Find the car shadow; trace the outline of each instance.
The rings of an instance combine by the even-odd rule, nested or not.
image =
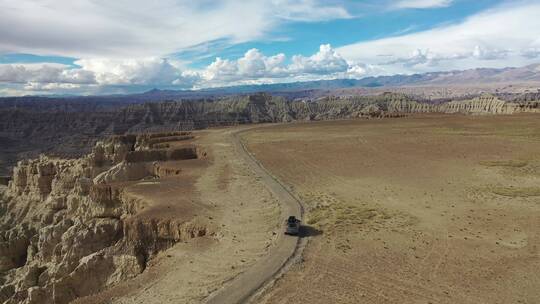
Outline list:
[[[311,237],[321,235],[323,234],[323,231],[315,228],[311,226],[305,225],[301,225],[300,228],[298,236],[301,238],[307,237]]]

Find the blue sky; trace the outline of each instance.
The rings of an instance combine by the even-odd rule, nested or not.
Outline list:
[[[445,7],[426,9],[385,10],[380,8],[372,10],[371,14],[360,12],[357,18],[334,20],[319,22],[293,22],[284,24],[274,29],[271,35],[265,40],[248,42],[230,46],[225,49],[217,50],[213,56],[193,62],[194,66],[199,67],[210,64],[216,56],[227,58],[239,58],[249,49],[256,48],[267,54],[283,53],[289,57],[296,54],[308,56],[318,49],[321,43],[328,43],[335,47],[351,44],[356,42],[373,40],[408,33],[422,31],[440,25],[459,22],[470,16],[503,2],[499,0],[484,0],[466,1],[457,1],[452,5]]]
[[[319,79],[354,78],[401,73],[405,74],[482,67],[519,66],[538,62],[540,58],[540,22],[536,16],[540,15],[540,1],[466,0],[374,0],[355,1],[335,0],[258,0],[247,2],[234,0],[212,1],[165,0],[155,3],[139,0],[119,0],[112,3],[104,0],[83,0],[75,2],[64,0],[21,1],[0,0],[0,10],[4,13],[0,23],[0,95],[49,94],[63,93],[90,94],[133,92],[151,87],[175,89],[186,89],[256,83],[269,83]]]

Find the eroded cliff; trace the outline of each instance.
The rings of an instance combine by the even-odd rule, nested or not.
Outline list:
[[[185,213],[183,217],[168,217],[152,212],[153,203],[128,191],[130,183],[143,179],[155,179],[159,177],[168,161],[203,158],[204,154],[193,144],[162,150],[151,150],[152,139],[160,139],[157,135],[127,136],[113,137],[96,145],[91,153],[80,159],[63,159],[41,156],[36,159],[20,161],[13,171],[13,177],[8,186],[0,186],[0,303],[67,303],[76,298],[92,294],[106,287],[138,275],[144,270],[148,261],[158,252],[184,240],[212,234],[212,230],[207,222],[196,216]],[[188,132],[163,135],[192,137]]]
[[[443,101],[426,100],[408,95],[395,93],[385,93],[380,95],[344,96],[330,96],[313,99],[293,100],[267,94],[257,94],[246,96],[234,96],[212,99],[159,102],[139,104],[112,104],[108,107],[92,108],[80,103],[68,104],[70,106],[45,108],[36,106],[12,104],[0,108],[0,115],[6,119],[0,120],[0,175],[7,174],[6,169],[20,159],[46,152],[53,155],[72,157],[87,153],[89,148],[98,140],[107,136],[139,132],[156,132],[187,131],[216,126],[223,126],[248,123],[277,122],[287,122],[297,120],[320,120],[365,117],[400,116],[412,113],[508,114],[523,112],[540,112],[540,98],[539,94],[501,95],[483,95]],[[154,140],[153,144],[158,148],[164,146]]]

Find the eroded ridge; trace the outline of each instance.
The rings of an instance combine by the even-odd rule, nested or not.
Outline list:
[[[186,132],[116,136],[96,144],[91,153],[80,159],[59,159],[42,156],[36,159],[20,161],[14,169],[12,179],[7,186],[0,186],[0,303],[67,303],[77,298],[89,295],[124,280],[132,278],[144,271],[148,262],[159,252],[178,242],[215,233],[215,229],[204,219],[205,207],[190,200],[188,205],[185,200],[192,198],[193,176],[206,165],[206,153],[197,146],[193,134]],[[147,194],[168,183],[180,184],[178,190],[185,194],[185,198],[175,199],[152,199]]]

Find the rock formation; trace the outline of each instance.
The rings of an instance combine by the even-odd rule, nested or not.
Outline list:
[[[150,150],[151,138],[160,138],[148,135],[137,136],[128,135],[113,137],[96,145],[91,153],[80,159],[61,159],[42,156],[36,159],[20,161],[13,171],[13,178],[7,187],[0,184],[0,303],[67,303],[76,298],[94,293],[99,290],[140,274],[145,268],[147,262],[153,255],[177,242],[211,233],[205,222],[196,219],[184,220],[164,219],[138,216],[141,210],[149,206],[139,198],[130,196],[119,183],[153,176],[161,161],[197,158],[203,154],[190,144],[184,148],[164,150]],[[169,136],[192,136],[189,134],[173,134]]]
[[[131,133],[151,132],[188,131],[195,129],[248,123],[281,122],[369,117],[400,116],[412,113],[508,114],[523,112],[540,112],[540,94],[533,93],[521,94],[486,95],[451,100],[437,101],[427,100],[396,93],[385,93],[380,95],[338,96],[328,96],[314,99],[292,100],[266,94],[257,94],[246,96],[231,96],[213,99],[126,104],[112,102],[106,106],[92,106],[79,102],[68,103],[61,107],[64,101],[49,101],[50,109],[41,105],[7,103],[5,107],[0,106],[0,116],[7,118],[0,121],[0,175],[5,175],[2,169],[14,164],[15,160],[45,152],[64,157],[80,156],[99,139],[109,136]],[[140,139],[149,146],[165,149],[167,139]],[[179,132],[177,137],[181,138],[190,136]],[[118,151],[118,157],[122,159],[122,152]],[[4,166],[1,158],[7,158]],[[124,138],[132,142],[133,138]]]

